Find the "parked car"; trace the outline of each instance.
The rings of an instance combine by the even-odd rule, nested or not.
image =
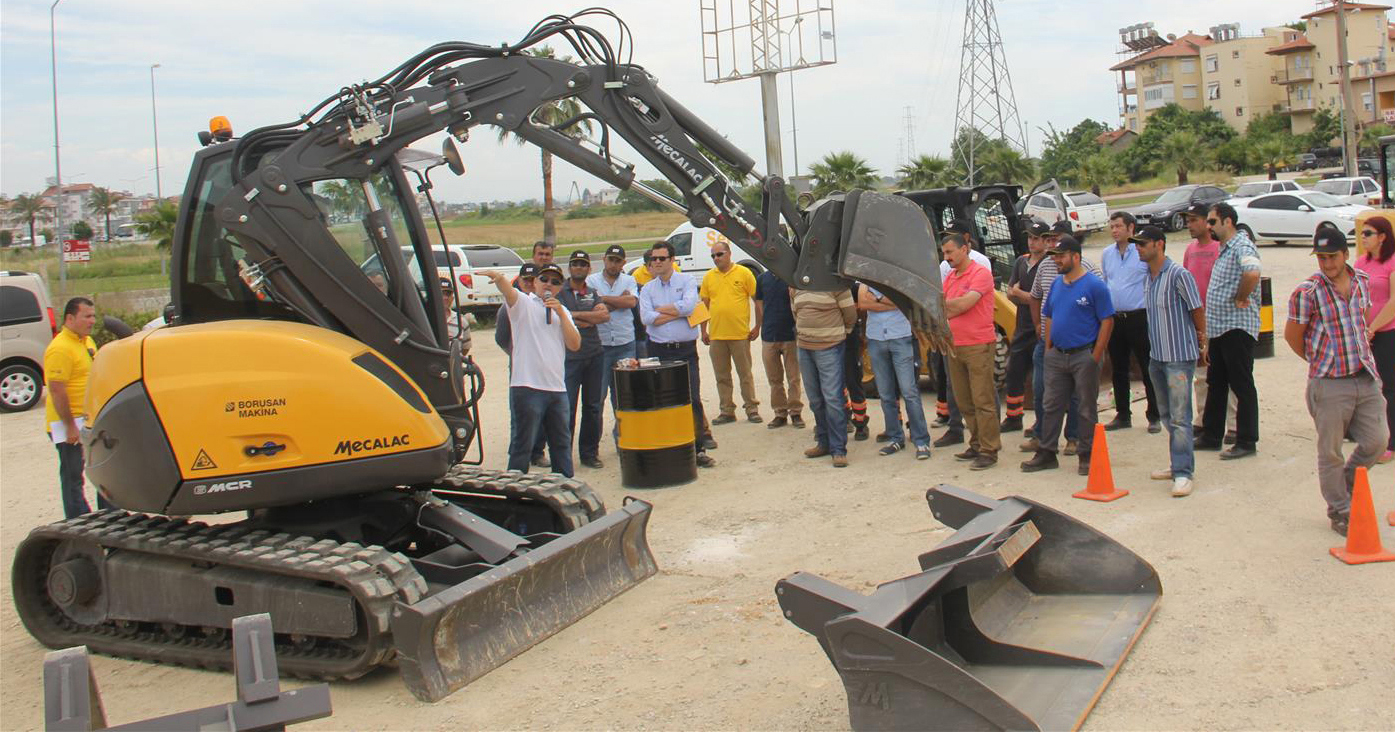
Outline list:
[[[1291,240],[1310,241],[1320,228],[1337,228],[1349,238],[1354,238],[1356,216],[1362,212],[1371,210],[1370,206],[1348,203],[1321,191],[1307,191],[1272,193],[1235,202],[1238,218],[1237,227],[1255,241],[1266,240],[1281,244]]]
[[[665,240],[674,247],[676,256],[675,263],[679,270],[699,277],[707,271],[715,267],[711,254],[712,247],[723,241],[734,252],[737,263],[745,265],[758,273],[764,269],[739,247],[732,244],[728,239],[715,229],[696,227],[687,221],[674,229]],[[642,263],[642,257],[634,257],[624,267],[625,273],[632,274]]]
[[[1317,169],[1319,161],[1317,156],[1311,153],[1301,153],[1297,155],[1294,168],[1299,171],[1312,170]]]
[[[1244,183],[1238,187],[1231,198],[1241,198],[1252,197],[1268,193],[1303,190],[1304,189],[1293,180],[1267,180]]]
[[[1346,203],[1380,206],[1381,190],[1374,177],[1364,175],[1356,177],[1340,177],[1322,180],[1314,183],[1314,189],[1328,194]]]
[[[1189,184],[1175,187],[1161,194],[1154,202],[1135,207],[1130,211],[1135,217],[1139,226],[1150,224],[1160,226],[1166,230],[1176,231],[1185,227],[1184,211],[1190,206],[1197,203],[1208,205],[1230,198],[1232,195],[1217,186],[1201,184]]]
[[[1089,191],[1062,191],[1054,179],[1035,187],[1024,199],[1026,203],[1019,213],[1039,218],[1052,223],[1068,218],[1073,231],[1082,239],[1091,232],[1102,230],[1108,227],[1108,208],[1104,201]]]
[[[491,312],[503,303],[502,296],[492,282],[484,273],[488,271],[498,271],[509,277],[515,276],[524,261],[514,250],[495,245],[449,245],[445,249],[439,248],[433,249],[438,278],[449,279],[453,266],[456,278],[456,296],[457,306],[470,311],[478,310]]]
[[[43,386],[43,352],[59,329],[46,284],[38,274],[19,271],[0,271],[0,411],[11,412],[24,411],[36,405],[41,399]]]

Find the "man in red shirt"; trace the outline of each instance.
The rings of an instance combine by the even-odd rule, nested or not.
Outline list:
[[[954,340],[954,351],[947,360],[952,389],[971,438],[968,449],[956,455],[957,460],[971,461],[970,470],[982,470],[995,466],[1001,446],[994,374],[996,334],[993,321],[994,283],[991,271],[970,259],[968,242],[960,234],[951,234],[943,239],[941,247],[944,258],[951,268],[943,283],[947,315]]]
[[[1189,207],[1185,213],[1188,232],[1193,238],[1184,253],[1183,268],[1191,274],[1197,285],[1204,310],[1206,302],[1206,292],[1214,265],[1219,255],[1221,243],[1214,239],[1206,220],[1208,206],[1198,202]],[[1232,393],[1227,406],[1227,424],[1230,428],[1226,436],[1226,443],[1234,442],[1234,432],[1236,400]],[[1206,378],[1196,378],[1194,382],[1195,404],[1204,404],[1208,393]]]

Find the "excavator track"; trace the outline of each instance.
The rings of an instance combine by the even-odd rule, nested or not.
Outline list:
[[[396,603],[413,604],[428,595],[428,585],[404,555],[378,547],[291,534],[246,523],[214,525],[162,516],[107,510],[36,528],[17,550],[12,574],[15,600],[23,622],[38,641],[49,647],[87,646],[92,651],[113,656],[210,669],[230,669],[231,636],[227,628],[138,621],[78,622],[50,597],[49,574],[56,552],[68,543],[102,547],[103,553],[128,552],[186,560],[203,568],[221,566],[259,571],[270,577],[295,578],[309,584],[338,587],[353,596],[358,616],[357,633],[350,639],[295,637],[278,633],[275,643],[281,673],[310,680],[354,679],[393,659],[395,651],[389,626]],[[598,497],[584,484],[552,474],[524,475],[458,465],[439,480],[422,487],[441,491],[451,500],[453,492],[543,504],[570,530],[606,513]]]

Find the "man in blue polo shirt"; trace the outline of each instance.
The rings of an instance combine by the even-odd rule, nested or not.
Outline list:
[[[1052,251],[1052,257],[1060,273],[1041,309],[1044,332],[1045,381],[1043,429],[1036,455],[1020,465],[1023,473],[1058,468],[1057,450],[1066,410],[1074,394],[1078,401],[1079,436],[1078,441],[1079,475],[1088,475],[1092,440],[1096,422],[1100,364],[1106,353],[1113,325],[1113,307],[1108,288],[1100,278],[1087,271],[1081,264],[1081,246],[1073,236],[1063,235]]]
[[[1131,240],[1149,272],[1146,300],[1148,335],[1151,345],[1149,371],[1157,393],[1160,417],[1169,434],[1170,466],[1166,469],[1156,470],[1150,475],[1154,480],[1173,480],[1172,496],[1179,497],[1189,496],[1193,487],[1194,461],[1192,418],[1192,381],[1197,360],[1204,358],[1206,340],[1204,312],[1195,279],[1189,271],[1168,258],[1165,253],[1166,235],[1159,227],[1146,226]]]

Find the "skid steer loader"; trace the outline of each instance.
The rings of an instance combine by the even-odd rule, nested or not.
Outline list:
[[[1058,730],[1079,728],[1151,618],[1163,592],[1156,572],[1149,564],[1113,540],[1061,512],[1018,496],[994,501],[954,486],[941,485],[927,491],[927,500],[935,518],[958,531],[918,559],[922,571],[881,585],[867,597],[810,574],[798,572],[776,583],[777,597],[786,619],[817,638],[844,683],[851,725],[854,730]]]
[[[796,208],[779,176],[763,176],[759,207],[745,201],[698,145],[749,175],[755,162],[660,88],[582,17],[615,15],[597,7],[571,16],[549,16],[515,44],[438,43],[377,79],[342,87],[299,118],[234,137],[225,119],[215,117],[192,164],[173,237],[170,325],[117,340],[96,354],[87,391],[86,476],[118,508],[34,529],[13,559],[13,595],[24,626],[52,648],[85,645],[95,652],[203,667],[227,667],[233,618],[265,611],[274,619],[278,664],[287,675],[346,680],[393,662],[416,697],[437,701],[657,572],[645,535],[650,505],[637,499],[609,512],[590,488],[559,476],[490,471],[463,464],[478,441],[483,376],[468,357],[468,329],[450,319],[431,253],[446,238],[439,221],[428,230],[415,197],[423,193],[435,219],[429,173],[440,164],[464,172],[455,144],[481,123],[508,131],[618,188],[634,190],[684,213],[695,226],[715,228],[795,288],[834,291],[854,278],[875,284],[937,342],[950,344],[926,215],[904,198],[857,190]],[[643,185],[611,146],[622,139],[681,191],[681,201]],[[580,64],[531,55],[524,51],[555,37],[575,48]],[[539,122],[538,109],[571,98],[586,111],[556,125]],[[427,161],[408,144],[445,132],[442,154]],[[187,517],[246,511],[241,521],[211,525]]]

